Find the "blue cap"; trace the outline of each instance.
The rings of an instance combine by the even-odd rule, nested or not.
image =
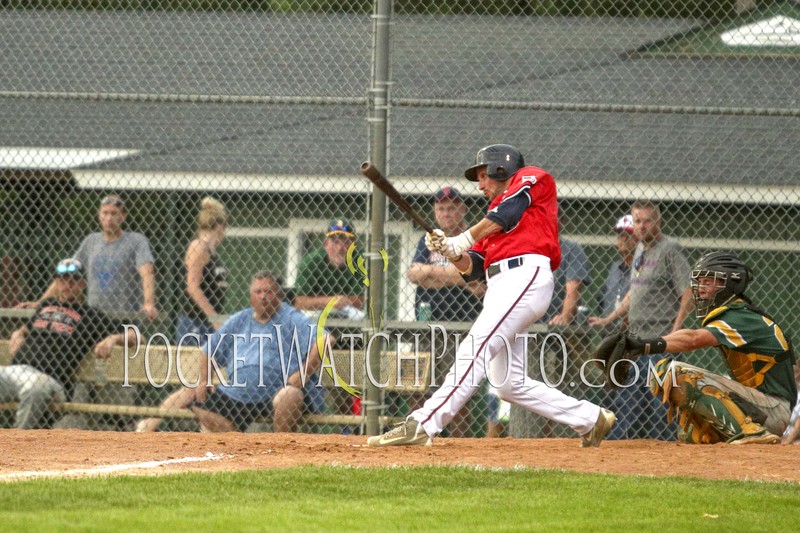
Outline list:
[[[337,236],[342,236],[354,239],[356,238],[355,229],[351,223],[345,217],[339,217],[331,220],[328,226],[328,229],[326,233],[326,237]]]

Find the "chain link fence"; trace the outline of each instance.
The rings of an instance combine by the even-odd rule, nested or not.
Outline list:
[[[360,162],[372,158],[430,224],[456,233],[481,219],[489,204],[463,174],[478,148],[495,142],[515,145],[530,163],[552,172],[558,184],[564,264],[551,311],[531,329],[530,374],[577,396],[610,406],[621,400],[601,387],[602,375],[585,361],[607,328],[590,327],[589,317],[606,317],[623,296],[632,276],[634,235],[622,220],[639,198],[658,203],[665,233],[682,245],[687,266],[709,250],[732,250],[756,272],[748,294],[790,332],[800,329],[794,308],[800,243],[799,168],[800,5],[795,1],[447,1],[141,1],[6,1],[0,6],[0,180],[2,280],[0,414],[9,425],[196,431],[200,404],[218,415],[200,419],[210,429],[364,432],[366,404],[380,408],[380,429],[420,404],[445,375],[457,344],[481,309],[482,283],[465,284],[423,246],[423,231],[391,204],[379,211],[371,185],[357,173]],[[573,436],[520,409],[511,408],[482,386],[446,431],[450,436]],[[173,347],[185,333],[210,334],[217,330],[218,381],[235,368],[262,387],[219,387],[205,399],[191,386],[205,373],[204,356],[188,341],[180,352]],[[277,397],[284,381],[295,382],[305,353],[320,347],[337,366],[320,368],[301,394]],[[269,333],[248,308],[276,310],[283,299],[279,322],[288,326],[258,348],[244,340],[236,363],[233,334]],[[639,413],[632,427],[622,438],[645,437],[662,414]],[[687,356],[700,366],[724,372],[723,361],[711,350]],[[383,332],[381,365],[365,365],[364,356],[377,332]],[[124,349],[119,333],[139,331],[142,344]],[[97,316],[78,303],[84,282],[88,304],[104,313]],[[370,381],[382,383],[377,397],[363,400]],[[546,333],[558,333],[565,347],[544,344]],[[564,306],[567,284],[580,298]],[[318,337],[323,322],[333,341]]]

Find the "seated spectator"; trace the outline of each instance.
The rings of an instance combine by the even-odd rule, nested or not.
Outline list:
[[[347,252],[351,245],[356,242],[356,234],[354,228],[347,219],[340,217],[330,221],[322,247],[312,251],[301,260],[294,289],[295,297],[294,304],[297,309],[308,311],[320,311],[325,308],[332,298],[339,297],[338,301],[331,316],[339,316],[343,318],[359,319],[364,317],[363,309],[365,300],[365,287],[360,277],[353,274],[347,266]],[[353,261],[357,260],[361,253],[353,253]]]
[[[93,350],[98,358],[107,358],[114,346],[123,344],[124,336],[121,332],[121,325],[113,321],[101,311],[86,305],[84,293],[86,283],[82,264],[76,260],[66,259],[57,264],[53,294],[39,303],[30,321],[12,333],[9,349],[13,359],[10,365],[5,367],[0,366],[0,402],[20,402],[16,414],[15,427],[21,429],[47,428],[56,418],[49,409],[50,403],[67,401],[71,396],[73,385],[73,374],[89,350]]]
[[[425,234],[419,240],[409,268],[406,274],[408,280],[416,286],[415,310],[417,320],[429,322],[454,321],[471,322],[475,320],[483,308],[481,299],[487,287],[484,280],[466,282],[455,266],[440,253],[428,250],[425,243]],[[469,227],[465,219],[467,209],[462,196],[456,188],[447,186],[440,189],[433,195],[433,211],[437,226],[449,237],[463,233]],[[472,424],[471,403],[455,415],[448,428],[450,437],[469,437],[469,429]],[[438,386],[452,364],[457,344],[452,342],[446,353],[436,359],[436,372],[439,382],[433,385]],[[424,399],[420,396],[414,398],[414,404],[420,405]]]
[[[278,279],[266,270],[253,275],[250,287],[250,301],[252,306],[232,315],[204,346],[199,386],[182,388],[168,397],[160,406],[167,409],[191,408],[203,432],[244,431],[259,416],[272,414],[275,432],[294,432],[304,411],[319,412],[323,404],[323,390],[315,373],[321,364],[316,342],[316,325],[296,309],[283,302],[283,294]],[[214,387],[208,382],[211,360],[225,369],[227,376],[226,383]],[[140,421],[136,428],[138,432],[155,431],[160,423],[158,417]],[[308,350],[303,358],[297,351]],[[295,335],[298,341],[295,346],[293,339]]]

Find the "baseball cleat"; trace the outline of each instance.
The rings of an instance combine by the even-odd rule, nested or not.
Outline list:
[[[750,435],[730,442],[730,444],[740,445],[751,444],[777,444],[780,442],[780,438],[766,430],[756,435]]]
[[[616,421],[616,415],[611,411],[603,408],[602,407],[594,428],[584,435],[581,436],[581,447],[599,447],[601,442],[605,436],[609,433]]]
[[[432,446],[432,440],[425,432],[419,422],[409,417],[405,421],[389,431],[381,435],[370,437],[368,440],[368,445],[374,447],[410,445]]]

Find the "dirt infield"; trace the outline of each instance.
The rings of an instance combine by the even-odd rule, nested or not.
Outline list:
[[[405,465],[478,465],[488,468],[511,468],[518,467],[560,469],[583,472],[662,476],[686,476],[702,478],[800,482],[800,446],[759,445],[737,446],[724,444],[699,446],[653,441],[610,441],[595,449],[580,449],[577,439],[437,439],[433,447],[367,448],[364,437],[272,433],[242,434],[159,433],[147,434],[59,430],[37,431],[0,430],[0,479],[5,481],[38,477],[79,477],[89,475],[170,473],[188,471],[225,471],[291,467],[302,465],[348,465],[366,467]]]

